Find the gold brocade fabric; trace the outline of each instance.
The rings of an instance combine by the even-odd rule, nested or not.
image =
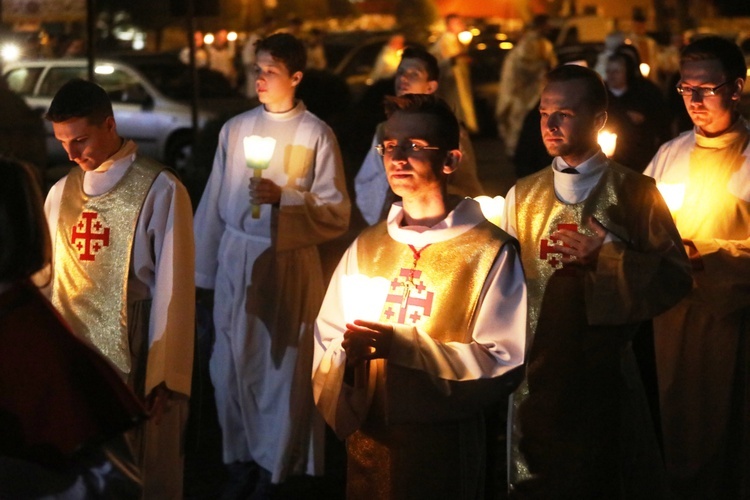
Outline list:
[[[562,203],[555,195],[553,171],[549,168],[520,180],[516,186],[516,225],[528,290],[529,326],[527,332],[526,377],[514,394],[512,401],[510,485],[512,498],[660,498],[659,452],[650,429],[649,415],[630,345],[635,324],[590,325],[587,317],[586,270],[577,266],[562,266],[559,244],[550,237],[558,229],[568,229],[591,235],[587,221],[591,215],[625,244],[638,248],[647,229],[629,223],[644,220],[637,213],[643,201],[644,186],[651,181],[611,161],[597,184],[585,201],[575,204]],[[631,482],[654,492],[643,496],[630,496]],[[613,300],[628,301],[627,293]],[[621,482],[622,476],[628,476],[627,484]]]
[[[369,277],[380,276],[391,280],[391,287],[382,311],[380,321],[419,326],[433,337],[442,342],[456,341],[470,342],[469,328],[484,281],[505,239],[491,223],[486,222],[455,238],[431,245],[422,251],[414,273],[414,284],[408,297],[404,297],[404,287],[413,265],[414,256],[409,246],[391,239],[384,223],[371,227],[360,236],[358,246],[358,260],[361,272]]]
[[[164,167],[149,160],[138,158],[119,182],[107,193],[97,196],[87,196],[83,190],[84,173],[80,168],[71,170],[64,187],[55,245],[54,274],[51,300],[76,334],[90,341],[113,363],[126,379],[130,371],[131,364],[127,325],[127,283],[133,239],[142,204],[153,182]]]
[[[481,415],[441,422],[389,422],[386,393],[387,363],[380,359],[370,363],[370,383],[374,385],[374,393],[367,417],[361,428],[347,439],[347,498],[449,498],[454,499],[477,498],[482,484],[484,439]],[[472,323],[486,278],[501,248],[510,238],[489,222],[485,222],[457,237],[425,247],[417,263],[413,289],[406,299],[403,292],[404,280],[413,268],[414,256],[409,246],[391,239],[384,222],[369,228],[358,239],[358,259],[360,271],[367,276],[382,276],[393,280],[381,317],[381,321],[416,325],[441,342],[470,342]]]

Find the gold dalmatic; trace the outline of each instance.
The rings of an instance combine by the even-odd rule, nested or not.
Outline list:
[[[129,168],[126,174],[110,191],[98,196],[89,196],[83,190],[84,172],[78,168],[71,170],[63,190],[55,247],[52,302],[76,334],[90,341],[114,364],[126,379],[131,367],[127,327],[127,284],[133,240],[142,205],[153,182],[164,167],[148,160],[139,158]]]
[[[587,321],[585,273],[580,267],[562,264],[561,243],[551,236],[558,230],[566,229],[593,236],[587,220],[593,217],[620,240],[628,244],[633,236],[626,222],[632,219],[633,193],[643,192],[637,183],[643,181],[621,166],[610,161],[603,175],[586,200],[575,204],[567,204],[557,198],[554,188],[554,173],[551,167],[518,182],[516,188],[517,229],[528,292],[527,367],[525,379],[513,395],[513,416],[511,424],[511,441],[513,462],[510,471],[511,488],[524,481],[533,480],[535,476],[518,445],[525,439],[525,448],[539,456],[538,446],[529,440],[545,433],[545,426],[553,427],[558,424],[545,419],[557,417],[543,406],[553,399],[567,397],[565,393],[554,394],[557,382],[564,387],[566,377],[580,372],[582,361],[575,357],[595,348],[615,360],[611,364],[619,370],[619,356],[622,341],[613,332],[603,335],[591,329]]]
[[[489,222],[485,222],[457,237],[418,248],[393,240],[387,233],[387,225],[382,223],[367,229],[358,240],[358,260],[360,272],[371,277],[380,276],[390,280],[390,287],[379,321],[417,326],[440,342],[471,342],[471,328],[486,278],[501,248],[510,238]],[[348,469],[347,496],[353,498],[373,498],[404,497],[405,486],[395,482],[402,477],[410,481],[436,473],[443,477],[455,477],[460,468],[464,477],[474,477],[477,472],[468,466],[461,469],[458,463],[473,463],[463,456],[475,452],[473,436],[476,429],[476,418],[455,420],[445,425],[426,425],[409,422],[393,422],[388,416],[386,392],[387,362],[380,359],[370,362],[369,377],[366,382],[372,398],[367,417],[361,428],[347,439]],[[411,453],[417,451],[441,458],[441,470],[434,470],[435,460],[412,460]],[[455,491],[440,491],[445,498],[463,498],[462,489],[468,485],[453,483]],[[433,401],[431,409],[440,412],[442,401]],[[404,443],[421,443],[412,450],[404,449]]]

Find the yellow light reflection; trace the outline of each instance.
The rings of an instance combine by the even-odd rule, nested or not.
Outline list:
[[[500,196],[496,196],[493,198],[484,195],[473,198],[479,203],[485,218],[497,226],[501,228],[501,220],[504,209],[505,201],[504,197]]]
[[[373,321],[379,320],[390,286],[390,281],[382,277],[376,277],[372,278],[361,274],[343,276],[341,295],[343,303],[344,316],[345,322],[352,322],[357,319]]]
[[[514,44],[511,42],[510,42],[504,41],[506,42],[502,42],[499,44],[499,48],[505,50],[509,50],[513,48]]]
[[[458,38],[458,39],[462,44],[467,45],[470,43],[473,38],[472,32],[468,31],[463,31],[457,34]]]
[[[606,130],[601,130],[598,135],[598,143],[604,153],[607,157],[611,157],[615,153],[616,149],[617,138],[617,134],[610,132]]]
[[[114,73],[114,67],[110,65],[97,65],[94,70],[95,73],[101,75],[109,75]]]
[[[668,207],[673,214],[678,211],[679,211],[683,204],[685,192],[685,184],[679,183],[657,183],[657,187],[662,195]]]

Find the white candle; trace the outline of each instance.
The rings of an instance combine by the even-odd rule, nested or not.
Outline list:
[[[390,281],[382,277],[370,277],[360,274],[343,276],[341,293],[343,304],[345,321],[350,323],[357,319],[375,321],[379,320],[389,291]]]
[[[504,197],[500,196],[491,197],[482,195],[474,198],[479,203],[485,218],[500,228],[501,224],[501,220],[504,209],[505,201]]]
[[[259,180],[262,176],[262,170],[267,169],[274,152],[276,141],[274,137],[262,137],[254,135],[244,137],[243,144],[247,168],[253,168],[253,177]],[[260,219],[260,206],[252,203],[252,208],[251,217],[254,219]]]
[[[275,149],[276,141],[274,137],[262,137],[254,135],[244,137],[243,142],[245,156],[248,168],[261,169],[267,168]]]
[[[683,204],[685,192],[685,185],[681,183],[657,183],[657,187],[661,193],[668,207],[673,214],[678,211],[679,211]]]
[[[617,140],[617,134],[610,132],[606,130],[601,130],[598,135],[598,143],[601,147],[602,151],[607,157],[611,157],[615,153]]]

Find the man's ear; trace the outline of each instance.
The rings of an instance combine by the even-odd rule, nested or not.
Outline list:
[[[106,117],[104,123],[103,121],[103,125],[108,132],[112,132],[116,133],[116,124],[114,116],[111,115]]]
[[[443,169],[443,173],[447,175],[454,173],[457,169],[462,157],[462,153],[459,149],[455,149],[448,152]]]
[[[738,78],[734,85],[734,89],[732,95],[732,100],[739,101],[741,98],[743,91],[745,85],[747,84],[745,80],[741,78]]]
[[[295,87],[301,82],[303,77],[303,73],[300,71],[296,71],[291,77],[292,82],[292,86]]]
[[[595,127],[597,131],[601,131],[604,127],[607,121],[608,115],[606,111],[602,111],[596,115],[595,118]]]
[[[438,82],[436,81],[428,81],[426,90],[427,90],[426,94],[433,94],[437,91],[438,87]]]

